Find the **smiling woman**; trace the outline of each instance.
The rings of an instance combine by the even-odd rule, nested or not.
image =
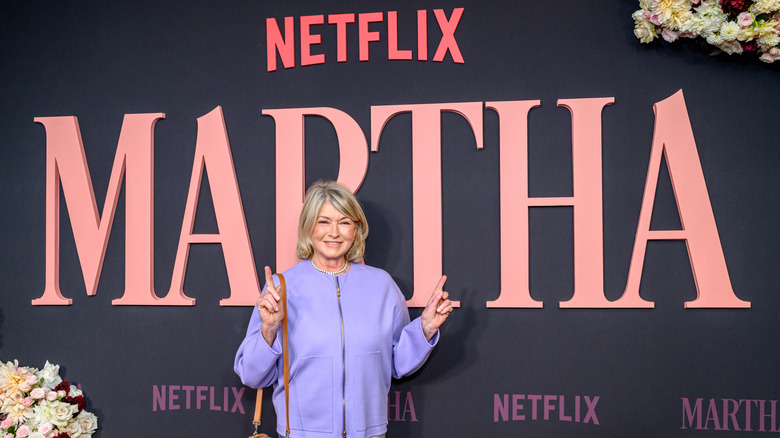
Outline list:
[[[342,268],[347,269],[347,262],[361,261],[365,250],[365,241],[369,230],[366,218],[359,204],[352,193],[336,183],[317,183],[308,190],[300,217],[296,253],[300,260],[310,259],[315,266],[330,271],[335,271]]]
[[[287,296],[286,317],[289,330],[290,373],[289,388],[285,388],[280,329],[286,307],[280,305],[280,288],[269,267],[265,267],[266,287],[253,310],[246,336],[236,355],[234,368],[244,384],[257,388],[274,385],[273,399],[277,417],[277,431],[281,436],[287,428],[285,393],[289,396],[289,428],[295,437],[383,437],[387,430],[387,396],[392,379],[411,374],[421,367],[438,341],[438,329],[452,311],[452,304],[443,288],[445,276],[438,282],[421,316],[411,323],[404,296],[387,272],[362,263],[368,227],[363,211],[353,194],[346,187],[334,182],[317,182],[307,192],[299,221],[297,254],[301,261],[285,272]]]
[[[318,215],[316,224],[311,234],[311,243],[314,249],[311,260],[315,267],[325,270],[337,270],[342,272],[347,268],[348,262],[344,256],[351,247],[356,233],[356,226],[352,219],[341,214],[330,202],[326,202],[321,208]]]

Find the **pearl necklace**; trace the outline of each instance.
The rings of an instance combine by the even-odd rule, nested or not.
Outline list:
[[[310,262],[313,267],[318,271],[322,273],[330,275],[335,276],[342,273],[346,271],[349,266],[349,261],[346,262],[344,266],[340,269],[336,271],[332,272],[327,271],[318,267],[310,258],[309,260]]]

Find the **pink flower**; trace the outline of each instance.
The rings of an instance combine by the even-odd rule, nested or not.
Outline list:
[[[46,395],[46,400],[49,401],[53,401],[57,399],[58,397],[59,396],[57,391],[49,391]]]
[[[14,435],[10,433],[9,433],[3,438],[14,438]]]
[[[660,21],[657,14],[655,14],[650,17],[650,22],[656,25],[660,25]]]
[[[38,430],[41,434],[46,435],[54,429],[54,426],[50,423],[48,422],[41,425]]]
[[[11,419],[9,418],[7,418],[0,422],[0,429],[8,429],[13,423]]]
[[[679,35],[678,33],[673,31],[666,28],[664,28],[661,34],[664,40],[670,43],[673,42],[678,39]]]
[[[30,432],[30,428],[26,425],[22,425],[22,426],[18,428],[16,432],[18,438],[19,437],[24,437],[28,436]]]
[[[749,12],[743,12],[738,15],[737,19],[737,23],[738,23],[740,27],[744,28],[752,24],[754,21],[753,15]]]
[[[771,55],[768,53],[764,53],[758,58],[762,61],[766,63],[773,63],[775,60],[775,58]]]
[[[34,402],[33,398],[30,396],[29,396],[22,400],[22,404],[24,407],[28,407],[32,405]]]
[[[41,399],[45,397],[46,393],[46,392],[43,388],[37,387],[39,388],[35,388],[31,391],[30,396],[35,399]]]

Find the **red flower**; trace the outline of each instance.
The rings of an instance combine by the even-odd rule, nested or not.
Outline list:
[[[56,386],[54,390],[56,391],[63,390],[67,392],[69,391],[69,388],[70,386],[67,380],[64,380]]]
[[[753,0],[719,0],[719,4],[724,13],[729,14],[735,16],[739,14],[748,10],[750,6],[754,3]]]
[[[85,408],[86,402],[82,395],[79,395],[75,397],[67,396],[62,399],[64,402],[78,406],[78,412],[77,414],[84,410]]]

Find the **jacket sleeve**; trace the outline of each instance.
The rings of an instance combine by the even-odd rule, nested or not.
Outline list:
[[[423,330],[420,316],[411,322],[406,304],[405,298],[393,282],[394,289],[396,289],[399,301],[394,315],[393,340],[393,368],[392,376],[397,379],[415,372],[424,364],[439,339],[439,332],[437,331],[430,341],[426,340]]]
[[[277,361],[282,353],[280,337],[278,333],[272,347],[268,345],[263,337],[260,329],[262,321],[257,310],[254,306],[253,311],[249,324],[246,335],[237,352],[234,363],[234,370],[239,376],[244,384],[250,387],[257,388],[267,387],[277,380]]]

